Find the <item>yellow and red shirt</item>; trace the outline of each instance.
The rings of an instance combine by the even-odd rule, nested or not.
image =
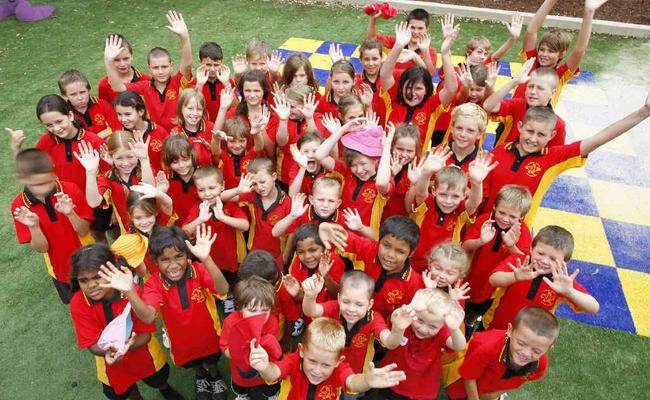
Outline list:
[[[173,205],[174,211],[178,218],[175,223],[176,225],[180,227],[184,224],[191,209],[195,203],[200,202],[196,187],[191,176],[188,181],[184,181],[181,177],[172,171],[170,171],[168,175],[169,188],[166,193],[173,199]]]
[[[199,166],[213,165],[214,163],[211,150],[209,146],[212,140],[212,136],[213,122],[205,120],[202,120],[196,132],[191,131],[181,126],[176,125],[171,129],[170,134],[180,134],[185,136],[190,142],[197,155],[197,161]]]
[[[127,182],[120,178],[116,171],[113,170],[97,177],[97,184],[99,193],[103,198],[102,208],[112,207],[114,212],[122,234],[128,233],[130,221],[127,210],[126,201],[131,186],[139,184],[141,181],[134,169]]]
[[[220,107],[220,98],[221,92],[226,86],[219,80],[214,81],[208,81],[203,85],[202,92],[206,102],[208,113],[208,119],[213,122],[216,118]],[[188,87],[195,88],[197,83],[195,77],[188,83]],[[230,87],[236,87],[235,83],[231,78],[230,83]]]
[[[502,100],[500,104],[500,108],[498,112],[490,115],[490,120],[504,124],[504,131],[498,137],[495,146],[514,141],[520,137],[518,123],[523,121],[526,112],[529,107],[525,98],[520,97],[510,99]],[[556,134],[548,143],[547,147],[557,146],[565,144],[566,136],[566,125],[563,119],[557,116],[555,128]]]
[[[94,96],[90,96],[86,111],[83,114],[77,111],[71,106],[75,119],[81,123],[84,128],[95,133],[98,133],[108,128],[113,132],[122,129],[122,125],[119,121],[116,113],[111,104],[104,100]]]

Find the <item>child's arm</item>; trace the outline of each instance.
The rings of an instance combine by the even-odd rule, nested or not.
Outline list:
[[[149,157],[149,153],[148,150],[151,136],[148,136],[146,141],[143,140],[143,133],[134,129],[133,135],[134,139],[129,141],[128,145],[130,150],[134,152],[140,163],[141,175],[141,181],[150,185],[155,185],[155,180]]]
[[[524,37],[523,44],[523,51],[526,52],[530,51],[536,48],[537,40],[537,34],[539,30],[542,26],[545,19],[555,5],[559,0],[545,0],[544,2],[537,11],[527,27],[527,31]]]
[[[454,301],[450,310],[445,317],[445,323],[450,331],[451,335],[446,342],[446,346],[450,349],[456,351],[460,351],[464,349],[467,343],[464,333],[460,329],[460,325],[463,323],[465,314],[460,305]]]
[[[94,149],[90,143],[83,141],[79,142],[79,153],[73,151],[73,154],[84,168],[86,172],[86,187],[85,194],[88,205],[92,208],[96,208],[100,206],[103,200],[103,198],[99,192],[97,181],[97,173],[99,168],[100,158],[98,151]]]
[[[209,201],[204,201],[199,204],[199,213],[196,219],[182,226],[182,228],[186,235],[190,238],[194,238],[194,235],[199,226],[206,222],[210,220],[211,216]]]
[[[188,248],[197,259],[205,265],[213,281],[215,291],[220,295],[228,294],[229,286],[219,267],[215,264],[210,254],[211,247],[217,238],[216,232],[213,236],[211,227],[204,225],[202,225],[196,229],[196,240],[194,246],[187,240],[185,241]]]
[[[334,159],[331,160],[331,168],[327,164],[332,150],[344,133],[361,127],[365,122],[364,118],[353,119],[337,129],[335,128],[327,122],[327,117],[324,121],[331,133],[331,135],[323,141],[315,152],[314,156],[326,169],[331,170],[334,168]],[[329,129],[331,126],[333,130]]]
[[[391,330],[386,329],[380,333],[379,340],[383,347],[389,350],[397,348],[401,342],[405,331],[411,324],[414,319],[416,319],[416,314],[410,305],[405,304],[393,311],[391,318]]]
[[[274,94],[274,101],[275,105],[271,105],[271,107],[278,117],[279,118],[279,122],[276,135],[276,142],[279,147],[283,147],[287,144],[289,140],[288,125],[288,121],[290,113],[290,106],[284,93],[280,92]]]
[[[221,199],[217,198],[216,202],[212,209],[214,217],[219,221],[223,222],[224,224],[233,228],[240,231],[246,231],[250,228],[250,224],[248,220],[244,218],[238,218],[226,215],[223,210],[224,205]]]
[[[492,55],[492,59],[495,61],[501,60],[506,53],[510,50],[517,41],[520,36],[521,31],[523,24],[523,16],[519,12],[515,12],[512,16],[510,23],[505,24],[510,34],[509,38],[504,42],[500,48],[495,51]]]
[[[31,239],[30,242],[31,247],[36,251],[43,254],[49,250],[49,245],[48,241],[40,227],[38,215],[33,212],[26,207],[22,206],[13,210],[13,215],[15,220],[20,223],[27,226],[29,230]]]
[[[421,159],[419,165],[417,162],[417,156],[412,162],[408,164],[407,171],[407,177],[409,180],[409,187],[405,196],[404,206],[407,211],[411,212],[415,203],[415,187],[420,178],[422,174],[422,167],[426,158]]]
[[[272,231],[272,237],[279,237],[285,234],[294,221],[301,217],[305,213],[309,207],[309,204],[305,204],[306,199],[306,195],[302,193],[299,193],[291,197],[291,208],[290,213],[283,218],[274,225]]]
[[[8,127],[4,129],[11,135],[10,148],[11,148],[14,159],[18,153],[21,149],[21,146],[24,141],[26,137],[23,130],[14,130]]]
[[[381,12],[379,9],[375,14],[371,15],[368,24],[366,37],[368,38],[366,39],[376,39],[377,35],[376,23],[378,18],[381,16]]]
[[[151,198],[155,199],[157,204],[162,212],[168,215],[173,215],[173,201],[170,196],[165,193],[154,186],[146,183],[141,183],[131,187],[130,190],[138,192],[144,195],[140,198]]]
[[[78,216],[78,215],[74,210],[75,206],[71,198],[66,194],[62,192],[58,192],[54,194],[57,199],[57,203],[55,206],[55,210],[63,214],[67,217],[76,233],[80,236],[85,236],[90,230],[90,222]]]
[[[232,104],[235,96],[235,86],[231,87],[225,87],[221,90],[220,95],[220,102],[219,109],[215,118],[213,127],[213,131],[219,131],[223,130],[224,125],[226,117],[228,110]]]
[[[179,70],[185,78],[189,79],[192,75],[192,53],[189,32],[181,13],[171,10],[166,15],[168,23],[166,27],[169,30],[179,36],[180,42],[181,60]]]
[[[477,384],[477,380],[473,379],[469,380],[468,379],[464,379],[463,381],[467,396],[467,400],[480,400],[480,396],[479,396]]]
[[[364,392],[374,388],[385,388],[398,385],[400,382],[406,379],[406,374],[402,371],[396,371],[397,365],[393,363],[381,368],[375,368],[374,363],[370,362],[366,373],[360,374],[355,374],[348,377],[346,381],[346,387],[349,392],[358,393]]]
[[[370,239],[377,240],[376,234],[373,229],[368,226],[364,225],[357,209],[345,208],[343,213],[345,220],[345,225],[349,230],[357,232],[361,235],[365,237]]]
[[[237,201],[241,194],[250,193],[252,189],[253,182],[248,174],[241,175],[240,181],[237,187],[223,191],[220,196],[222,202]]]
[[[446,162],[452,154],[452,152],[449,146],[443,145],[435,148],[427,157],[424,161],[421,168],[422,171],[418,180],[415,186],[415,200],[414,205],[417,207],[426,200],[429,195],[429,184],[432,176],[441,170],[446,166]]]
[[[290,144],[290,150],[292,157],[296,163],[299,167],[298,172],[291,182],[288,194],[292,197],[301,192],[303,180],[306,172],[307,162],[307,157],[301,153],[298,149],[296,144]]]
[[[395,67],[401,52],[408,44],[411,39],[411,33],[407,22],[402,22],[397,24],[395,28],[396,36],[395,44],[384,61],[381,68],[380,75],[382,77],[381,82],[381,89],[387,91],[395,84],[395,80],[393,74]]]
[[[518,86],[527,82],[530,78],[529,74],[535,61],[534,57],[525,62],[520,70],[518,75],[507,82],[497,91],[490,95],[483,103],[483,108],[489,113],[497,113],[501,107],[501,103],[507,94]]]
[[[579,272],[578,268],[569,276],[566,262],[560,260],[552,263],[552,280],[545,277],[543,279],[546,284],[554,291],[572,301],[577,308],[585,312],[594,314],[598,312],[600,307],[598,302],[594,297],[587,293],[582,292],[574,288],[574,281]]]
[[[310,318],[317,318],[323,316],[324,309],[322,305],[317,303],[316,299],[318,295],[322,290],[324,286],[324,277],[315,274],[304,280],[301,285],[303,290],[302,308],[305,315]]]
[[[302,113],[305,120],[306,120],[308,129],[317,131],[319,130],[315,122],[314,114],[319,104],[319,101],[316,101],[315,94],[313,93],[309,93],[304,97],[303,102],[303,106],[300,110]]]
[[[605,128],[596,134],[581,141],[580,146],[580,152],[582,156],[585,156],[604,144],[618,137],[643,121],[650,116],[650,92],[643,106],[614,123]]]
[[[595,11],[608,0],[586,0],[583,17],[580,30],[577,37],[575,46],[569,55],[566,62],[569,71],[575,71],[579,69],[581,61],[586,52],[592,30],[592,25]]]
[[[508,287],[519,281],[523,281],[532,280],[541,274],[539,273],[529,261],[529,257],[526,257],[523,262],[520,258],[516,258],[516,266],[511,263],[508,263],[508,267],[513,271],[509,272],[500,270],[493,272],[489,278],[489,284],[494,287]]]
[[[389,122],[386,127],[383,133],[382,147],[382,154],[377,169],[375,181],[376,190],[383,195],[388,195],[391,187],[390,183],[391,175],[391,170],[390,166],[391,162],[391,144],[392,144],[395,132],[395,127],[392,122]]]
[[[471,253],[488,243],[493,239],[496,233],[496,229],[494,227],[494,220],[488,219],[482,224],[480,233],[480,237],[475,239],[470,239],[463,241],[462,246],[466,252]]]
[[[112,35],[107,38],[105,42],[104,57],[105,67],[109,83],[111,87],[115,92],[120,93],[128,89],[121,79],[117,70],[113,63],[114,61],[124,49],[122,46],[122,39],[115,35]]]
[[[212,139],[210,143],[210,148],[212,156],[215,161],[215,165],[219,165],[219,161],[221,160],[222,146],[222,141],[226,142],[230,139],[225,132],[213,128],[212,133]]]
[[[469,215],[473,215],[478,208],[482,200],[483,194],[483,182],[487,176],[498,164],[498,162],[492,162],[493,158],[492,154],[480,150],[477,156],[470,164],[468,171],[469,179],[470,177],[471,186],[467,202],[466,203],[466,210]]]
[[[146,324],[152,323],[155,319],[157,312],[155,308],[145,303],[135,289],[132,272],[128,266],[121,266],[118,270],[110,261],[101,266],[99,274],[107,283],[100,284],[101,287],[108,288],[112,288],[120,291],[129,301],[133,310],[139,319]]]
[[[274,382],[278,380],[281,375],[281,372],[279,368],[276,364],[270,362],[268,354],[264,348],[256,343],[256,339],[252,339],[250,343],[250,348],[249,363],[253,369],[259,372],[261,377],[268,382]]]
[[[454,15],[446,15],[441,22],[444,39],[441,46],[442,64],[445,78],[445,84],[443,88],[439,93],[439,99],[441,104],[445,107],[450,105],[455,95],[458,88],[458,84],[456,76],[456,72],[453,66],[451,55],[451,47],[459,35],[460,29],[459,25],[454,26]]]
[[[421,52],[424,66],[429,72],[431,76],[435,76],[436,68],[431,59],[430,52],[431,37],[429,33],[425,32],[418,40],[418,46]]]

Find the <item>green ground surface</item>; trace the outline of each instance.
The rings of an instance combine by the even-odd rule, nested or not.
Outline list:
[[[359,43],[363,39],[367,20],[361,12],[343,8],[330,9],[308,6],[275,4],[261,1],[194,1],[190,3],[169,1],[122,1],[55,1],[58,11],[54,17],[40,23],[20,24],[13,19],[0,22],[0,127],[24,128],[28,136],[27,145],[33,144],[43,130],[34,114],[35,104],[42,95],[57,92],[55,80],[59,73],[70,67],[81,69],[95,82],[102,74],[102,41],[107,33],[120,32],[128,37],[136,49],[135,65],[144,67],[146,50],[154,46],[163,46],[178,54],[178,40],[165,30],[165,10],[175,8],[182,12],[191,30],[195,51],[203,41],[215,40],[222,44],[228,58],[235,52],[242,52],[247,41],[253,37],[263,38],[275,47],[291,36]],[[20,187],[12,181],[13,167],[9,149],[5,144],[0,151],[0,203],[5,210],[0,215],[0,243],[5,243],[0,254],[3,278],[0,284],[0,399],[79,399],[102,398],[99,384],[94,377],[94,364],[89,352],[77,350],[67,309],[62,306],[45,272],[42,259],[27,246],[17,246],[8,206]],[[646,398],[647,368],[650,364],[650,340],[625,333],[582,325],[571,321],[562,321],[562,334],[551,354],[551,367],[546,380],[528,385],[510,397],[518,399],[604,399],[613,396],[623,399]],[[583,68],[600,74],[611,65],[611,59],[598,54],[617,54],[635,60],[641,41],[594,35]],[[454,53],[460,55],[462,44],[472,35],[485,34],[497,45],[505,39],[506,30],[501,26],[485,23],[463,22],[461,35]],[[188,372],[172,368],[172,383],[189,396],[192,380]],[[381,21],[379,27],[382,32],[392,32],[392,22]],[[439,39],[439,28],[432,28],[435,44]],[[152,399],[155,393],[145,388],[142,393]],[[515,60],[514,51],[507,59]]]

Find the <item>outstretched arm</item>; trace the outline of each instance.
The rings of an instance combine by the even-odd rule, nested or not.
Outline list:
[[[505,24],[510,34],[507,40],[503,43],[501,47],[492,54],[492,58],[495,62],[501,60],[506,53],[510,50],[517,41],[520,35],[523,23],[523,17],[519,12],[515,12],[512,17],[510,23]]]
[[[581,27],[577,37],[575,46],[569,55],[566,62],[569,71],[576,71],[580,66],[581,61],[587,49],[592,30],[592,25],[595,11],[608,0],[586,0]]]
[[[525,62],[520,70],[518,75],[507,82],[497,91],[490,95],[483,103],[483,108],[489,113],[495,113],[499,112],[503,100],[508,93],[519,85],[527,82],[530,78],[529,73],[535,61],[534,57]]]
[[[444,39],[441,47],[442,63],[445,79],[445,84],[439,95],[440,103],[445,107],[450,105],[457,90],[458,84],[455,69],[454,69],[451,57],[451,47],[457,38],[460,31],[460,26],[458,25],[454,26],[454,19],[453,15],[446,15],[441,22]]]
[[[367,39],[376,39],[377,34],[376,23],[377,19],[381,16],[381,11],[377,11],[376,13],[371,16],[370,17],[368,24],[367,31]]]
[[[122,81],[114,64],[114,61],[124,49],[122,46],[122,39],[115,35],[107,37],[105,44],[104,55],[105,67],[110,86],[115,92],[119,93],[127,90],[125,85]]]
[[[166,16],[168,22],[167,29],[179,36],[180,42],[181,58],[179,70],[185,78],[191,78],[192,74],[192,53],[189,32],[184,20],[182,14],[178,13],[175,11],[168,11]]]
[[[527,27],[527,31],[524,38],[523,45],[523,51],[526,52],[530,51],[536,48],[537,36],[538,31],[542,26],[545,19],[555,5],[559,0],[545,0],[544,2],[537,11]]]
[[[395,29],[396,35],[396,40],[394,45],[389,54],[384,61],[381,68],[380,75],[382,77],[381,82],[381,89],[387,91],[395,84],[395,80],[393,74],[397,61],[403,49],[407,46],[411,39],[411,34],[407,22],[403,22],[396,25]]]

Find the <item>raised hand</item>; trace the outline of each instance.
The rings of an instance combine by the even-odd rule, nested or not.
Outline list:
[[[528,59],[522,66],[517,76],[512,79],[518,84],[518,85],[523,84],[529,81],[530,79],[530,72],[537,58],[533,57],[529,59]]]
[[[438,286],[438,277],[433,278],[433,274],[430,269],[428,269],[423,272],[422,276],[425,288],[437,288]]]
[[[217,197],[215,204],[212,208],[212,211],[214,216],[217,220],[222,221],[226,215],[223,210],[224,206],[222,201],[220,197]]]
[[[288,274],[284,276],[283,280],[283,284],[287,292],[294,298],[298,297],[300,293],[301,286],[300,284],[294,276]]]
[[[267,106],[263,104],[262,108],[262,112],[251,119],[251,132],[250,130],[251,135],[256,135],[260,133],[265,132],[271,116],[270,112]]]
[[[495,220],[489,219],[482,224],[480,234],[480,241],[483,245],[488,243],[492,241],[492,240],[496,234],[496,229],[494,225]]]
[[[196,72],[196,85],[200,87],[204,86],[207,82],[209,78],[208,73],[207,66],[203,64],[202,64],[197,67]]]
[[[269,359],[268,354],[264,348],[256,343],[256,339],[251,339],[250,346],[249,363],[251,367],[259,372],[264,371],[269,365]]]
[[[491,153],[480,150],[476,157],[470,164],[468,169],[468,173],[470,180],[473,184],[481,184],[492,170],[498,166],[498,161],[493,162],[493,156]]]
[[[422,169],[423,173],[430,175],[438,172],[443,169],[446,165],[447,160],[451,157],[452,151],[449,146],[443,145],[438,145],[433,151],[429,153],[424,162]]]
[[[374,93],[371,86],[365,82],[364,81],[361,85],[361,89],[359,92],[359,96],[362,102],[367,109],[372,110],[372,104]]]
[[[248,66],[245,55],[240,54],[236,54],[232,59],[233,70],[235,74],[236,75],[240,75],[247,71]]]
[[[305,204],[307,196],[303,193],[299,192],[291,197],[291,207],[290,214],[291,218],[296,219],[302,216],[306,212],[309,207],[309,204]]]
[[[273,51],[270,57],[267,57],[267,64],[269,71],[273,73],[277,73],[280,67],[284,62],[285,61],[278,50],[274,50],[276,51]]]
[[[388,122],[384,130],[383,129],[382,144],[384,146],[391,146],[393,141],[396,129],[394,124],[392,122]]]
[[[128,145],[131,151],[133,151],[136,156],[140,161],[147,160],[149,157],[148,150],[151,136],[147,137],[146,141],[143,141],[143,133],[138,130],[133,130],[133,139],[128,141]]]
[[[71,214],[74,210],[75,206],[72,200],[69,195],[62,192],[58,192],[53,195],[57,198],[57,202],[54,206],[55,210],[67,216]]]
[[[440,49],[441,54],[445,53],[449,53],[451,51],[451,47],[455,41],[458,37],[460,32],[460,25],[455,25],[452,30],[445,36],[441,46],[441,51]],[[452,17],[452,25],[453,23],[453,15]]]
[[[466,88],[470,88],[473,85],[474,81],[471,72],[469,64],[465,63],[460,63],[459,65],[459,69],[456,73],[461,82],[462,86]]]
[[[104,57],[106,61],[112,61],[117,58],[124,49],[123,45],[122,40],[119,36],[115,35],[111,35],[107,37],[105,42]]]
[[[300,110],[302,113],[305,119],[312,119],[317,108],[319,104],[319,101],[316,101],[316,97],[315,97],[314,93],[310,93],[303,97],[303,105]]]
[[[363,222],[357,209],[346,208],[343,212],[343,215],[345,219],[345,224],[347,228],[353,231],[357,231],[361,230],[364,226]]]
[[[407,48],[403,48],[399,55],[397,62],[400,63],[405,63],[414,60],[415,60],[420,56],[416,52]]]
[[[454,21],[455,17],[451,14],[445,14],[441,19],[441,27],[443,39],[447,39],[453,35],[458,27],[458,25],[454,26]]]
[[[323,126],[332,134],[334,134],[338,133],[341,128],[341,121],[337,118],[335,118],[331,113],[327,113],[323,115],[322,122]]]
[[[154,186],[147,183],[142,182],[130,187],[130,190],[140,193],[144,196],[142,196],[143,199],[150,198],[155,198],[159,195],[159,190]]]
[[[227,65],[223,64],[222,64],[217,67],[216,74],[217,79],[224,85],[227,87],[230,87],[230,69]]]
[[[365,377],[366,382],[370,388],[385,388],[398,385],[401,381],[406,380],[405,372],[396,370],[397,364],[390,364],[381,368],[375,368],[374,362],[370,362]]]
[[[395,46],[402,47],[406,47],[411,40],[412,36],[410,29],[407,22],[401,22],[395,25]]]
[[[100,283],[100,287],[105,288],[112,288],[122,292],[133,290],[134,287],[133,276],[132,272],[129,267],[123,265],[119,269],[110,262],[108,262],[100,267],[99,276],[104,279],[107,283]]]
[[[331,43],[328,50],[328,53],[332,63],[345,59],[340,44],[336,43]]]
[[[453,286],[451,285],[448,286],[448,293],[451,299],[457,302],[461,300],[465,300],[469,298],[468,294],[470,291],[469,283],[465,282],[464,283],[460,280],[457,280]]]
[[[318,269],[319,274],[323,277],[327,276],[329,273],[334,264],[334,260],[331,257],[331,253],[329,250],[325,250],[323,253],[319,262]]]
[[[4,129],[10,134],[11,141],[10,139],[10,147],[13,153],[13,154],[17,154],[20,150],[21,146],[24,141],[26,137],[24,131],[20,130],[14,130],[8,127]]]
[[[169,10],[166,16],[169,24],[165,27],[169,30],[179,36],[184,37],[189,37],[189,32],[185,22],[181,14],[173,10]]]
[[[413,321],[417,319],[416,313],[410,305],[405,304],[400,307],[394,310],[391,316],[391,322],[392,326],[396,327],[400,330],[404,330],[410,326]]]
[[[585,3],[585,9],[591,11],[595,11],[608,1],[609,0],[586,0]]]
[[[39,219],[38,215],[30,210],[26,206],[22,206],[14,209],[13,214],[14,219],[20,223],[28,227],[33,228],[39,226]]]
[[[113,165],[113,161],[108,151],[108,148],[106,143],[102,143],[100,146],[99,151],[99,155],[101,160],[108,164],[112,166]]]
[[[504,245],[507,247],[511,247],[515,246],[519,239],[521,234],[521,222],[517,221],[507,232],[503,232],[501,233]]]
[[[577,269],[569,275],[566,262],[562,260],[554,260],[551,265],[552,279],[551,281],[546,277],[543,278],[544,282],[554,291],[563,296],[568,296],[573,289],[574,280],[581,270]]]
[[[316,298],[321,291],[323,290],[324,286],[324,277],[319,274],[315,274],[310,277],[306,279],[302,283],[302,288],[305,297],[312,298]]]
[[[235,87],[233,86],[227,86],[229,87],[224,87],[220,93],[220,107],[224,109],[225,109],[229,108],[232,104],[234,100],[235,96]]]
[[[425,32],[417,39],[418,48],[423,52],[427,51],[430,47],[431,43],[431,37],[429,33],[430,32]]]
[[[189,240],[186,240],[185,242],[188,248],[196,258],[202,262],[204,262],[210,255],[211,246],[217,238],[217,234],[212,234],[212,230],[210,226],[206,226],[205,224],[202,224],[196,228],[196,240],[193,246]]]
[[[535,269],[533,263],[530,263],[528,255],[523,262],[523,264],[520,258],[516,258],[516,266],[511,263],[508,263],[509,268],[512,270],[516,281],[525,281],[534,279],[542,273]]]
[[[400,157],[391,155],[391,162],[390,166],[391,170],[391,176],[395,176],[400,172],[402,168],[402,164],[400,162]]]
[[[84,141],[80,141],[78,147],[79,152],[73,152],[74,157],[76,158],[87,172],[93,173],[97,173],[99,168],[100,158],[99,153],[92,146],[89,142]]]
[[[524,22],[523,17],[519,12],[515,12],[512,16],[510,22],[505,24],[512,38],[517,39],[519,38],[522,28]]]
[[[293,160],[297,163],[300,168],[307,169],[308,161],[308,157],[304,154],[301,153],[297,146],[295,143],[290,145],[290,150]]]
[[[283,93],[275,93],[274,98],[275,106],[271,104],[271,107],[276,114],[280,120],[284,121],[289,119],[291,109],[285,94]]]
[[[246,193],[250,193],[252,190],[253,185],[253,181],[250,175],[248,173],[241,176],[240,181],[237,187],[237,192],[240,194]]]
[[[213,137],[213,139],[224,141],[228,141],[233,139],[227,135],[224,131],[218,130],[214,130],[212,131]]]
[[[155,186],[160,192],[165,193],[169,190],[170,184],[165,173],[162,171],[157,171],[159,172],[155,175],[154,180]]]
[[[496,81],[501,68],[501,65],[496,61],[488,64],[487,69],[486,86],[493,88],[495,87]]]
[[[412,162],[409,163],[407,169],[407,177],[409,181],[414,186],[419,180],[422,175],[422,167],[424,163],[425,159],[423,159],[418,163],[417,157],[415,157]]]
[[[380,122],[380,119],[376,112],[370,108],[366,111],[365,115],[366,123],[366,127],[368,127],[379,126]]]
[[[204,223],[208,221],[212,218],[211,208],[209,203],[207,200],[203,201],[199,204],[199,214],[197,218],[198,219],[200,223]]]
[[[342,251],[344,251],[347,244],[348,234],[346,230],[338,224],[330,223],[321,223],[319,226],[319,235],[327,250],[331,250],[333,244]]]
[[[275,98],[276,92],[277,94],[281,93],[284,93],[286,89],[285,85],[281,85],[278,81],[275,81],[272,86],[272,93]]]
[[[451,308],[445,316],[445,323],[450,330],[455,330],[459,329],[461,324],[463,323],[465,314],[463,310],[458,303],[454,302]]]

